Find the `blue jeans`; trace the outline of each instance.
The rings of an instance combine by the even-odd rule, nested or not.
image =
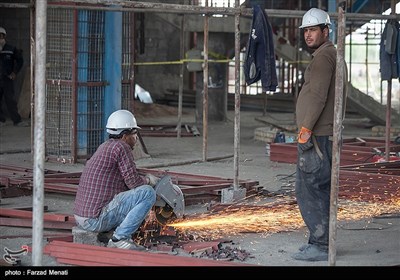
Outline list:
[[[154,204],[156,200],[156,194],[154,188],[148,185],[145,185],[117,194],[110,203],[103,208],[98,218],[90,218],[85,221],[82,227],[87,231],[102,232],[110,231],[115,228],[113,236],[119,239],[131,239],[132,234],[136,232]]]
[[[329,136],[316,136],[316,141],[322,154],[322,159],[317,153],[315,145],[310,149],[303,151],[298,145],[298,159],[296,173],[296,199],[303,219],[310,233],[309,244],[313,244],[326,251],[328,250],[329,236],[329,222],[330,200],[331,176],[332,148],[332,141],[329,140]]]

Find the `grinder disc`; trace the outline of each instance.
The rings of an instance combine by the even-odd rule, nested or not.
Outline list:
[[[167,224],[168,220],[169,220],[174,217],[173,209],[168,205],[163,206],[165,207],[155,207],[155,215],[158,222],[163,225]]]

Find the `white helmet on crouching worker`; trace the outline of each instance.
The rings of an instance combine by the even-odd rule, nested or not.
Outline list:
[[[331,25],[330,17],[329,17],[328,13],[320,9],[316,8],[311,8],[310,10],[305,13],[302,20],[302,25],[298,28],[304,28],[312,26],[323,25]]]
[[[112,135],[118,135],[125,130],[140,129],[134,116],[130,111],[126,110],[117,110],[110,115],[107,122],[106,128],[108,133]]]
[[[7,34],[5,29],[2,27],[0,27],[0,33],[4,34],[5,36]]]

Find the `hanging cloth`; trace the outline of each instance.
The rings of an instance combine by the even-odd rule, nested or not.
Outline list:
[[[274,48],[272,29],[264,10],[258,5],[253,6],[253,14],[252,23],[247,46],[244,65],[244,70],[245,80],[248,86],[260,80],[264,91],[275,91],[278,84],[276,70],[276,66]]]
[[[394,78],[400,78],[400,22],[391,19],[386,22],[381,38],[380,45],[380,64],[381,80],[390,80]]]

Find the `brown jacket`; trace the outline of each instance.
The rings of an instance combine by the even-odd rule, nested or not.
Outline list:
[[[310,129],[315,136],[329,136],[333,135],[334,108],[335,94],[336,59],[336,49],[332,42],[328,41],[323,44],[313,53],[313,57],[305,72],[304,77],[305,81],[297,98],[296,109],[296,115],[297,125],[299,130],[303,127]],[[346,89],[347,77],[345,80],[344,89]],[[346,95],[344,95],[344,100],[346,99]]]

